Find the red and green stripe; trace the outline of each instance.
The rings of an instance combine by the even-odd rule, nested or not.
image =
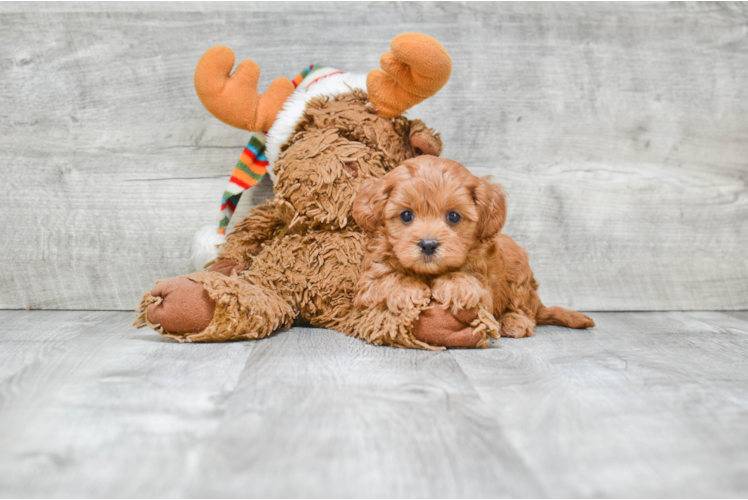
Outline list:
[[[254,186],[260,182],[267,172],[268,161],[265,154],[264,134],[254,133],[251,137],[232,173],[229,184],[222,197],[221,210],[223,214],[218,230],[218,234],[224,234],[241,196],[245,190]]]

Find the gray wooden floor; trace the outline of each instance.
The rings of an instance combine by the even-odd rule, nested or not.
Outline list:
[[[557,497],[740,497],[748,494],[748,312],[594,313],[598,327],[588,332],[541,326],[533,339],[502,339],[495,348],[434,353],[375,347],[327,330],[296,328],[261,341],[206,345],[179,345],[148,330],[133,330],[131,312],[0,311],[0,495],[14,497],[270,496],[435,497]]]

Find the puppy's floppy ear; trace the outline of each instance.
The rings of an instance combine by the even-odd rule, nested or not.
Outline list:
[[[479,230],[478,234],[478,238],[482,240],[491,238],[500,232],[505,223],[507,214],[506,199],[503,187],[501,185],[488,182],[489,177],[484,177],[473,189],[473,198],[477,208],[479,216],[478,225]]]
[[[388,198],[387,183],[385,179],[377,179],[373,178],[367,180],[362,184],[354,201],[353,210],[353,217],[362,230],[367,233],[374,233],[384,224],[384,207]]]

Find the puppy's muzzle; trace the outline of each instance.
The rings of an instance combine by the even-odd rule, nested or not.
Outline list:
[[[430,256],[434,254],[438,248],[439,244],[438,240],[434,239],[423,239],[419,241],[418,245],[422,253],[426,255],[426,256]]]

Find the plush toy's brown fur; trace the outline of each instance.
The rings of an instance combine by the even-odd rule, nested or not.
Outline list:
[[[436,348],[413,335],[413,322],[428,305],[428,301],[395,313],[388,310],[358,310],[353,304],[355,286],[358,280],[367,240],[352,218],[352,204],[360,185],[368,179],[381,177],[405,160],[422,153],[439,155],[442,147],[439,135],[420,122],[398,117],[389,120],[375,113],[362,90],[311,100],[293,135],[283,147],[275,167],[275,198],[268,203],[255,207],[227,238],[212,269],[159,283],[152,291],[145,294],[139,308],[138,326],[148,325],[167,336],[182,341],[216,341],[263,338],[278,329],[301,323],[338,330],[375,344],[430,349]],[[493,321],[487,316],[471,319],[472,329],[481,329],[482,320]],[[194,312],[199,316],[194,320],[184,320]]]
[[[363,308],[389,309],[394,312],[407,311],[433,299],[457,314],[484,307],[499,319],[501,336],[530,337],[536,324],[553,324],[576,328],[591,328],[595,323],[583,314],[558,307],[545,308],[537,293],[538,285],[529,266],[527,253],[509,237],[501,233],[507,214],[505,196],[501,186],[476,177],[458,162],[429,156],[421,156],[407,161],[381,179],[371,179],[362,187],[355,202],[354,218],[371,237],[362,275],[357,287],[356,305]],[[494,329],[485,332],[496,337],[499,332]],[[478,343],[485,346],[487,337]]]

